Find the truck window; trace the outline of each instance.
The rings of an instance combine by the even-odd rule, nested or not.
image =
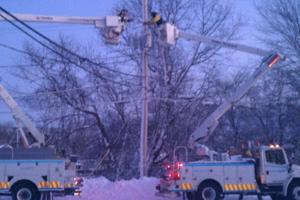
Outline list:
[[[269,163],[277,164],[281,165],[286,164],[284,155],[282,150],[281,149],[278,149],[274,150],[268,150],[264,153],[266,153],[266,161]]]

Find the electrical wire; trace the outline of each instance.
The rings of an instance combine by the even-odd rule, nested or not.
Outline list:
[[[5,13],[24,26],[39,36],[47,41],[51,44],[59,48],[73,56],[77,57],[79,60],[79,61],[83,62],[84,61],[96,66],[107,70],[112,72],[117,73],[124,75],[130,76],[138,78],[141,78],[141,76],[127,73],[112,69],[108,67],[101,65],[103,64],[97,63],[72,51],[57,43],[48,37],[38,31],[30,26],[26,23],[19,19],[15,16],[0,6],[0,10],[1,10]],[[38,43],[49,50],[63,57],[65,57],[63,55],[43,43],[39,40],[34,37],[27,32],[25,31],[10,20],[0,13],[0,16],[8,22],[19,30]],[[75,64],[77,63],[75,62],[74,62]]]
[[[39,58],[45,58],[49,60],[56,61],[58,60],[46,57],[39,56],[35,55],[31,55],[31,54],[23,50],[21,50],[17,48],[1,43],[0,42],[0,47],[6,48],[8,49],[16,52],[19,53],[32,56]],[[15,67],[23,67],[25,66],[30,67],[28,66],[33,67],[39,67],[36,65],[15,65]],[[130,86],[116,82],[117,84],[122,85],[127,87],[131,87],[132,85],[131,83],[131,86]],[[139,84],[134,84],[134,86],[139,86]],[[2,66],[5,67],[10,67],[8,66]]]
[[[55,61],[59,61],[57,60],[52,58],[41,56],[31,54],[26,51],[10,46],[6,44],[0,43],[0,47],[8,49],[12,51],[26,55],[32,56],[38,58],[44,58],[48,60]],[[111,56],[109,57],[103,57],[100,59],[110,60],[103,63],[108,64],[119,64],[120,62],[124,62],[123,63],[132,61],[133,60],[125,56]],[[12,65],[10,66],[14,67],[18,67],[27,66],[28,65]],[[4,67],[9,67],[10,65],[2,65]],[[38,65],[29,65],[28,66],[33,66],[38,67]],[[119,59],[122,58],[122,60],[116,60]],[[1,64],[0,66],[1,67]]]
[[[89,30],[93,28],[89,27],[86,26],[78,28],[79,27],[70,27],[66,28],[65,26],[55,26],[51,25],[53,26],[43,27],[45,26],[37,27],[35,25],[35,28],[38,28],[40,30],[50,32],[67,31],[67,32],[70,31],[74,32],[75,31],[82,31],[82,29]],[[20,33],[17,31],[13,31],[15,30],[6,29],[8,30],[1,30],[1,35],[8,35]]]
[[[0,68],[16,68],[31,67],[38,67],[38,65],[0,65]]]

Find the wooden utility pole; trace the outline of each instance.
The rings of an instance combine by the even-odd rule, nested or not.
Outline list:
[[[148,148],[148,142],[147,144],[148,136],[148,86],[149,82],[148,77],[148,51],[151,45],[151,36],[148,29],[148,25],[144,24],[144,33],[145,37],[142,61],[143,65],[143,89],[142,114],[141,125],[140,146],[140,177],[147,176],[148,166],[147,160],[148,156],[147,150]],[[148,0],[144,0],[143,7],[143,18],[144,22],[148,22]]]

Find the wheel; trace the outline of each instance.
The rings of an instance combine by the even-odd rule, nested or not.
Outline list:
[[[22,183],[17,185],[12,192],[12,199],[15,200],[40,200],[40,194],[38,190],[34,187],[34,185],[26,183]]]
[[[289,187],[288,192],[288,198],[286,199],[291,200],[300,200],[300,183],[298,182],[294,182],[296,183],[292,183]]]
[[[197,200],[217,200],[221,199],[221,194],[222,192],[220,188],[214,183],[206,182],[208,183],[201,184],[198,189],[197,196]]]

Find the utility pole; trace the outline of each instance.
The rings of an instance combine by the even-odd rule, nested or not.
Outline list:
[[[142,108],[143,106],[141,124],[140,147],[140,177],[147,176],[147,150],[148,146],[147,142],[148,136],[148,83],[149,85],[148,78],[148,51],[151,45],[151,36],[148,29],[148,25],[144,24],[144,33],[145,37],[142,61],[143,65],[143,95]],[[148,22],[148,0],[144,0],[143,7],[143,18],[144,22]]]

